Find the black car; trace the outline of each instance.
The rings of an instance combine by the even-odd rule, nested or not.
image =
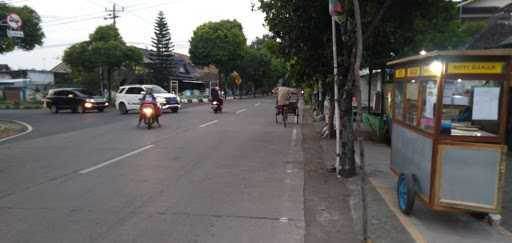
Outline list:
[[[53,113],[57,113],[61,110],[70,110],[73,112],[78,112],[83,113],[90,110],[96,110],[102,113],[109,104],[104,97],[96,96],[91,92],[87,90],[83,89],[75,88],[62,88],[60,89],[51,89],[48,94],[44,100],[46,107],[50,109]]]

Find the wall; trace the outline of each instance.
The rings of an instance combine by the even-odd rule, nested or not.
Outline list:
[[[54,74],[53,72],[30,71],[27,71],[27,79],[29,79],[31,80],[30,85],[42,85],[53,84],[55,83],[55,79]]]

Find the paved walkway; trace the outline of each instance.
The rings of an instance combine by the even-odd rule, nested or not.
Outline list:
[[[512,203],[512,166],[508,166],[506,185],[503,201],[503,217],[502,226],[491,226],[485,222],[479,221],[464,213],[446,213],[434,212],[417,200],[412,216],[404,216],[397,207],[396,195],[395,191],[397,177],[389,170],[390,158],[390,147],[384,144],[367,141],[365,145],[367,169],[370,182],[368,189],[369,215],[369,234],[373,242],[408,242],[449,243],[512,242]],[[352,190],[349,194],[355,231],[360,232],[361,219],[360,184],[360,176],[350,179],[342,179],[344,186],[340,190],[346,187]],[[333,164],[335,160],[335,140],[322,140],[325,168]],[[317,131],[322,124],[317,123]]]

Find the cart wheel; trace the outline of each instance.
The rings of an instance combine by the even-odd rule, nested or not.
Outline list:
[[[397,185],[397,189],[398,205],[401,211],[406,215],[410,215],[413,209],[415,201],[416,191],[414,182],[412,174],[407,174],[401,173],[398,179]]]

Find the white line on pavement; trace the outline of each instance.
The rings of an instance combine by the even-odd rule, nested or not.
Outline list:
[[[260,103],[256,103],[254,106],[256,107],[260,105]]]
[[[79,174],[85,174],[100,168],[116,162],[123,159],[131,156],[146,150],[151,148],[155,146],[153,145],[149,145],[131,152],[113,159],[97,165],[87,169],[80,171],[79,170]]]
[[[235,113],[238,114],[239,114],[243,112],[247,111],[247,109],[243,109],[239,110]]]
[[[0,143],[8,140],[13,139],[20,136],[27,134],[33,131],[33,130],[32,126],[27,123],[21,121],[13,120],[9,120],[12,122],[18,123],[26,127],[27,127],[27,131],[25,131],[21,133],[11,136],[1,139],[0,138]],[[6,121],[8,121],[7,119]]]
[[[204,124],[200,125],[200,128],[203,128],[207,126],[212,125],[218,122],[218,120],[213,120],[215,121],[211,121]]]
[[[295,141],[297,138],[297,130],[298,129],[294,128],[292,134],[292,141]]]

